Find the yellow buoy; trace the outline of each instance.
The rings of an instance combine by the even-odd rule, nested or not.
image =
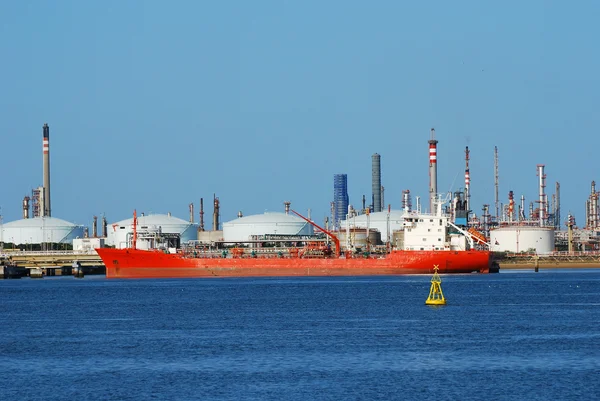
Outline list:
[[[434,265],[434,274],[431,280],[431,286],[429,295],[425,303],[427,305],[445,305],[446,301],[443,294],[441,286],[441,279],[438,273],[439,268],[438,265]]]

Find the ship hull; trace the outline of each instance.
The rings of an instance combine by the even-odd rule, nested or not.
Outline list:
[[[358,276],[420,274],[431,274],[435,265],[439,266],[439,273],[489,273],[491,261],[491,253],[487,251],[395,251],[379,258],[315,258],[311,259],[293,258],[197,258],[187,257],[180,254],[169,254],[158,251],[100,248],[97,252],[105,264],[107,278],[191,278],[214,277],[263,277]]]

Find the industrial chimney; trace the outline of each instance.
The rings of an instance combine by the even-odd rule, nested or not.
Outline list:
[[[381,168],[380,155],[376,153],[372,155],[372,183],[373,205],[373,212],[381,212],[381,208],[382,203],[381,198]]]
[[[107,221],[105,216],[103,216],[102,219],[102,236],[103,238],[107,238]]]
[[[544,226],[546,222],[547,216],[547,204],[545,191],[546,183],[546,175],[544,171],[546,165],[542,164],[538,164],[537,167],[538,171],[539,183],[539,225]]]
[[[411,199],[410,190],[407,189],[402,191],[402,207],[405,211],[406,212],[411,212],[412,208],[412,203]]]
[[[93,216],[92,233],[93,238],[97,238],[97,216]]]
[[[595,181],[591,181],[591,192],[589,206],[590,211],[589,214],[589,222],[590,220],[589,228],[594,229],[598,228],[598,195],[596,191],[596,185]]]
[[[204,223],[204,213],[203,202],[203,198],[200,198],[200,207],[199,218],[200,216],[199,226],[198,230],[203,232],[204,230],[205,232]]]
[[[434,128],[431,128],[431,136],[429,142],[429,169],[430,183],[429,187],[430,197],[430,213],[435,213],[434,208],[434,202],[437,196],[437,144],[438,142],[435,138],[435,132]]]
[[[30,198],[29,196],[25,196],[23,200],[23,219],[29,219],[29,211],[30,209],[29,204]]]
[[[43,177],[44,199],[44,205],[43,216],[51,217],[50,184],[50,171],[49,148],[49,127],[46,122],[43,126]]]
[[[214,195],[214,203],[213,222],[213,231],[218,231],[219,227],[219,198]]]
[[[194,206],[193,202],[189,204],[189,222],[193,224],[194,222]]]

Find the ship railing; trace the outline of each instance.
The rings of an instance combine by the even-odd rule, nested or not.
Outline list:
[[[217,249],[214,248],[206,250],[200,249],[192,249],[182,252],[185,257],[194,258],[223,258],[225,254],[225,258],[251,258],[255,257],[262,258],[323,258],[327,256],[323,253],[327,248],[315,247],[299,247],[295,248],[285,247],[266,247],[262,248],[239,248]]]

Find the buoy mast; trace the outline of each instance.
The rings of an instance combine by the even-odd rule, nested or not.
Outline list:
[[[438,273],[439,267],[438,265],[434,265],[434,274],[431,280],[431,285],[429,295],[425,303],[427,305],[445,305],[446,301],[442,291],[441,284],[441,279]]]

